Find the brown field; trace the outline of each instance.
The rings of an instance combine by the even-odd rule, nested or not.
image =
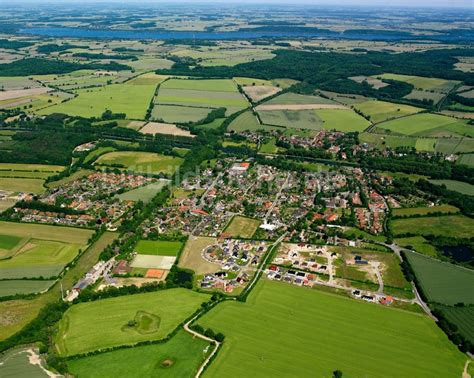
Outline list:
[[[277,87],[272,86],[260,85],[256,85],[254,86],[246,86],[242,87],[242,88],[247,95],[253,100],[251,101],[257,102],[268,97],[276,94],[280,92],[282,89]]]
[[[269,105],[260,105],[256,107],[256,111],[269,110],[308,110],[329,109],[347,109],[347,107],[343,105],[335,104],[271,104]]]
[[[348,78],[359,83],[361,83],[365,81],[371,86],[375,89],[380,89],[385,87],[389,85],[381,80],[373,77],[363,76],[356,76]]]
[[[33,99],[28,97],[29,98],[25,98],[17,100],[12,99],[11,98],[12,102],[10,102],[7,100],[5,100],[5,102],[1,104],[0,105],[0,109],[17,107],[31,102],[33,101]],[[7,121],[10,122],[10,120]]]
[[[44,87],[40,87],[38,88],[23,89],[13,90],[9,90],[0,92],[0,101],[19,98],[28,96],[32,96],[46,93],[52,90],[51,88]]]
[[[208,273],[217,272],[221,267],[217,264],[211,263],[205,260],[201,257],[201,253],[203,249],[216,243],[216,239],[209,237],[197,237],[191,236],[188,240],[186,244],[182,254],[180,258],[178,266],[183,268],[190,269],[194,271],[196,275],[199,275]]]
[[[455,117],[457,118],[470,119],[474,119],[474,113],[470,112],[464,112],[456,111],[444,110],[440,113],[442,114]]]
[[[147,123],[144,121],[138,121],[134,120],[136,121],[131,121],[124,127],[132,129],[137,131],[145,125]]]
[[[141,133],[154,135],[159,134],[166,134],[176,136],[181,136],[194,138],[195,136],[190,133],[189,131],[178,128],[175,124],[171,124],[155,122],[150,122],[143,126],[140,130]]]

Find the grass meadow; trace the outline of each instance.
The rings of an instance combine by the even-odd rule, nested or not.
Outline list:
[[[177,256],[181,249],[183,245],[180,241],[168,241],[156,240],[158,241],[150,240],[140,240],[135,247],[134,251],[140,254],[150,255],[165,256]]]
[[[155,197],[157,193],[161,191],[164,186],[169,182],[164,180],[156,183],[152,183],[130,191],[117,195],[116,197],[124,201],[134,201],[132,202],[141,201],[145,203],[145,204],[151,201]]]
[[[207,116],[212,110],[211,108],[190,107],[184,106],[169,105],[155,104],[155,105],[152,111],[152,119],[157,120],[161,120],[168,123],[178,123],[198,122],[206,118]]]
[[[383,377],[458,377],[462,372],[466,358],[448,339],[432,320],[424,315],[384,307],[314,290],[272,281],[260,281],[245,303],[228,301],[218,305],[199,320],[198,324],[226,334],[226,339],[216,359],[205,373],[209,377],[234,376],[245,376],[250,370],[255,377],[281,376],[312,376],[331,377],[334,370],[341,370],[345,376]]]
[[[120,151],[110,152],[100,156],[95,163],[98,166],[120,166],[120,167],[133,172],[155,174],[161,173],[168,174],[172,174],[176,171],[183,161],[183,159],[178,157],[162,155],[161,154],[146,152]]]
[[[141,294],[112,298],[74,305],[67,310],[59,324],[59,329],[54,339],[56,349],[61,356],[78,354],[115,346],[132,344],[142,341],[163,339],[180,323],[195,312],[204,301],[209,300],[209,296],[181,288]],[[127,323],[132,320],[138,321],[138,327],[128,327]]]
[[[369,100],[369,101],[358,103],[353,106],[365,115],[368,116],[373,123],[377,123],[385,121],[389,119],[398,118],[412,114],[418,113],[423,110],[423,109],[407,105],[390,103],[385,101]]]
[[[396,219],[391,222],[392,227],[395,235],[407,234],[428,235],[436,235],[452,237],[467,238],[474,236],[474,220],[463,215],[446,215],[446,216],[415,218],[400,219]]]
[[[123,349],[68,361],[67,364],[71,373],[78,377],[101,378],[132,377],[136,378],[158,376],[163,378],[190,377],[195,374],[206,355],[203,350],[210,344],[202,339],[195,338],[181,330],[166,343]],[[172,361],[172,366],[162,366],[166,360]]]
[[[248,218],[241,216],[235,216],[230,223],[226,228],[224,232],[231,235],[232,237],[251,238],[258,228],[262,221],[259,220]]]
[[[179,260],[178,266],[186,269],[190,269],[194,271],[196,275],[200,275],[208,273],[216,272],[220,270],[220,265],[218,264],[209,262],[203,258],[201,254],[204,249],[212,245],[217,243],[216,238],[206,237],[197,237],[191,236],[188,240],[184,248]]]
[[[447,189],[458,192],[462,194],[473,196],[474,196],[474,185],[465,182],[453,180],[429,180],[431,183],[439,185],[445,185]]]
[[[424,215],[428,215],[434,213],[458,213],[459,209],[454,206],[445,204],[441,205],[429,207],[402,208],[396,208],[391,211],[394,216],[405,216]]]
[[[423,291],[427,297],[429,301],[449,305],[453,305],[460,302],[467,304],[474,304],[474,292],[472,289],[474,286],[474,271],[452,264],[444,262],[419,254],[407,251],[406,255],[411,266]]]

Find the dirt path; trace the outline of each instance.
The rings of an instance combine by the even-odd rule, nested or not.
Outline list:
[[[465,364],[464,369],[462,374],[462,378],[471,378],[471,376],[468,372],[468,368],[471,361],[469,360],[467,360]]]

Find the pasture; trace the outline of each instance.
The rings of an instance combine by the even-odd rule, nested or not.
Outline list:
[[[459,83],[458,81],[447,80],[438,78],[432,78],[417,76],[404,75],[396,74],[386,73],[382,75],[377,75],[383,79],[387,79],[406,82],[413,85],[415,89],[419,89],[427,91],[433,91],[437,92],[446,93],[450,91],[453,87]]]
[[[162,189],[165,186],[169,184],[169,180],[161,180],[156,183],[152,183],[130,191],[117,195],[116,197],[123,201],[134,201],[132,202],[141,201],[145,203],[145,204],[150,202]]]
[[[471,287],[474,287],[474,271],[449,263],[440,261],[423,255],[411,252],[406,252],[407,259],[415,274],[418,282],[429,301],[449,305],[453,305],[460,302],[467,304],[474,304],[474,292]]]
[[[123,84],[113,84],[95,88],[83,89],[76,91],[77,97],[57,105],[46,108],[38,112],[40,114],[62,113],[75,116],[92,117],[100,117],[104,111],[109,110],[115,113],[125,113],[128,118],[133,119],[144,119],[147,110],[156,88],[156,84],[142,84],[138,81],[132,80]]]
[[[203,259],[201,254],[204,249],[216,243],[216,239],[209,237],[202,237],[190,236],[184,248],[179,261],[178,266],[182,268],[189,269],[194,271],[196,275],[201,275],[203,274],[216,272],[220,270],[220,265],[213,263],[206,261],[208,260]]]
[[[445,204],[441,205],[429,207],[402,208],[396,208],[391,211],[394,216],[408,216],[423,215],[429,215],[435,213],[458,213],[459,209],[455,207],[450,205]]]
[[[374,100],[370,100],[360,103],[354,104],[354,108],[358,110],[368,117],[373,123],[377,123],[385,121],[389,119],[397,118],[417,113],[423,110],[423,109],[407,105],[391,103],[389,102]]]
[[[149,255],[164,256],[177,256],[182,248],[183,244],[179,241],[145,240],[140,240],[135,247],[134,251],[139,254]]]
[[[233,237],[247,238],[251,238],[258,228],[262,221],[255,219],[253,219],[241,216],[234,216],[231,221],[229,225],[225,229],[224,233],[231,235]]]
[[[432,183],[438,185],[444,185],[449,190],[458,192],[462,194],[473,196],[474,196],[474,185],[465,182],[453,180],[428,180]]]
[[[396,219],[390,222],[395,235],[407,234],[426,235],[435,235],[452,237],[467,238],[474,236],[474,219],[461,215],[447,215],[443,216],[423,217],[422,219],[416,218]]]
[[[426,113],[422,113],[384,122],[377,125],[377,127],[397,133],[405,135],[434,136],[440,136],[444,133],[448,133],[445,135],[469,133],[466,122],[450,117],[434,114]]]
[[[420,236],[415,236],[413,237],[397,238],[393,241],[398,245],[410,249],[414,250],[419,253],[429,256],[433,257],[437,257],[437,252],[436,248],[427,241],[424,237]]]
[[[38,293],[47,290],[56,281],[50,280],[0,280],[0,297],[4,297],[19,294],[27,294]]]
[[[437,144],[437,139],[429,138],[418,138],[416,141],[415,148],[417,151],[426,152],[435,152],[436,142]]]
[[[378,149],[384,150],[385,148],[389,147],[393,149],[404,146],[409,147],[415,148],[417,138],[413,138],[405,136],[399,136],[374,134],[366,132],[359,134],[360,141],[364,143],[368,143]]]
[[[432,320],[423,315],[361,302],[343,297],[273,281],[260,281],[245,303],[229,301],[222,303],[199,319],[198,324],[225,334],[226,339],[217,357],[206,372],[208,377],[235,376],[245,376],[250,370],[254,376],[312,376],[331,377],[334,370],[341,370],[345,376],[378,376],[457,377],[461,374],[466,358],[448,339]]]
[[[152,119],[169,123],[179,123],[198,122],[206,118],[208,114],[213,110],[209,108],[192,107],[169,105],[159,105],[155,104],[152,111]]]
[[[74,305],[68,309],[59,323],[58,333],[54,336],[55,348],[61,356],[78,354],[120,345],[130,345],[141,341],[152,340],[157,340],[165,337],[183,321],[196,311],[203,302],[208,300],[210,296],[179,288],[148,293],[112,298]]]
[[[100,156],[96,161],[94,165],[101,166],[106,166],[119,167],[132,172],[148,174],[156,174],[160,173],[167,174],[173,174],[183,162],[182,158],[172,156],[168,156],[155,153],[145,152],[119,151],[114,152],[110,152]]]
[[[70,372],[76,376],[81,377],[97,378],[134,377],[138,378],[146,376],[150,377],[157,375],[164,378],[185,377],[190,377],[194,375],[206,355],[203,350],[210,344],[201,339],[195,338],[181,330],[166,343],[123,349],[82,358],[70,360],[67,363]],[[166,366],[166,361],[172,362],[171,366]]]

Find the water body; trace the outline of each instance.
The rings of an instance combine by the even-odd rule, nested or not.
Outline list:
[[[198,32],[186,31],[168,31],[164,30],[146,31],[113,30],[99,29],[91,29],[60,27],[50,27],[34,28],[24,28],[19,31],[22,34],[28,34],[51,37],[58,37],[100,39],[128,39],[141,40],[145,39],[156,40],[183,39],[220,40],[241,40],[256,39],[266,37],[286,37],[290,38],[303,37],[338,39],[365,40],[373,41],[377,40],[392,41],[411,39],[416,39],[416,37],[407,37],[407,34],[387,33],[376,31],[372,33],[341,33],[323,30],[307,31],[286,31],[282,32],[274,31],[241,31],[219,32],[210,32],[202,31]]]
[[[466,262],[471,261],[474,257],[474,252],[468,247],[470,246],[446,246],[442,247],[443,254],[449,257],[450,257],[457,262]]]

